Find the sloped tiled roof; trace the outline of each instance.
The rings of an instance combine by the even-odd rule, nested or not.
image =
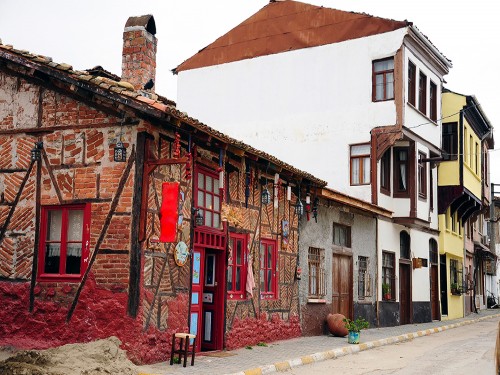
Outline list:
[[[348,12],[289,0],[283,1],[271,2],[252,16],[206,47],[174,69],[174,73],[182,71],[231,62],[293,50],[331,44],[392,31],[411,25],[409,21],[398,21],[376,17],[363,13]]]
[[[139,90],[135,91],[133,86],[129,83],[124,81],[118,81],[105,77],[93,75],[88,71],[74,70],[71,65],[64,63],[56,63],[49,57],[35,54],[25,50],[16,49],[11,45],[4,45],[0,38],[0,61],[4,60],[7,65],[16,64],[23,67],[25,71],[34,70],[39,70],[59,80],[64,79],[67,83],[85,88],[87,90],[91,90],[98,94],[109,93],[109,97],[115,99],[137,111],[152,109],[147,115],[156,114],[160,119],[169,116],[202,132],[213,138],[243,151],[247,154],[255,156],[268,161],[296,175],[309,180],[319,186],[326,186],[326,182],[309,173],[298,169],[284,162],[273,156],[235,139],[230,137],[191,117],[177,109],[174,102],[156,94]]]

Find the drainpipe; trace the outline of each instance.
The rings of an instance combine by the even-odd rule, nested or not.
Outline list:
[[[376,259],[375,280],[375,297],[376,307],[375,305],[376,311],[376,322],[378,327],[380,327],[379,312],[379,300],[378,295],[379,277],[379,252],[378,231],[378,227],[379,215],[378,217],[377,215],[375,224],[376,226],[376,233],[375,231],[376,239]]]

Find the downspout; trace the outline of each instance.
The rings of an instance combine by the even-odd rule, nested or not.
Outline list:
[[[376,312],[376,322],[378,327],[380,327],[379,312],[379,300],[378,296],[379,284],[378,280],[379,281],[378,277],[379,273],[379,249],[378,232],[379,228],[378,227],[379,216],[377,216],[376,219],[376,224],[375,222],[376,230],[375,234],[376,236],[376,262],[375,279],[376,283],[375,288],[375,296],[376,306],[375,304]]]

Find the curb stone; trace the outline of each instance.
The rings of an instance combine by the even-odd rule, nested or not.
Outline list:
[[[279,372],[284,372],[296,367],[329,359],[333,359],[378,347],[396,343],[410,341],[416,338],[426,336],[454,328],[479,322],[485,320],[500,317],[500,313],[491,315],[433,328],[418,331],[401,335],[366,342],[356,345],[352,345],[312,354],[284,361],[277,362],[271,365],[266,365],[226,375],[264,375]]]

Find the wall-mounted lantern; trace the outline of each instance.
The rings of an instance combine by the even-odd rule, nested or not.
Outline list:
[[[34,147],[31,151],[31,161],[35,162],[41,160],[41,151],[43,148],[43,142],[35,142],[35,146]]]
[[[121,141],[118,141],[115,147],[114,148],[114,161],[117,162],[125,162],[126,160],[126,149]]]

